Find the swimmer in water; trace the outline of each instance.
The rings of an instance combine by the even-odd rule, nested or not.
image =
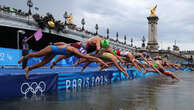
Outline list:
[[[100,59],[92,56],[91,56],[83,54],[78,51],[79,50],[69,45],[64,43],[64,44],[58,46],[52,45],[46,47],[38,52],[27,54],[29,55],[24,56],[19,59],[18,64],[20,64],[23,60],[34,57],[40,57],[44,56],[44,59],[40,62],[33,65],[25,68],[25,72],[26,72],[25,76],[27,79],[29,75],[29,71],[33,69],[38,68],[42,66],[43,66],[49,62],[57,55],[63,55],[63,58],[68,58],[75,55],[76,56],[88,59],[90,61],[92,61],[102,63],[107,66],[109,66]]]
[[[165,69],[161,64],[161,58],[160,57],[156,57],[153,62],[152,62],[154,67],[158,69],[161,73],[167,76],[171,76],[169,77],[174,78],[179,81],[180,79],[180,78],[176,76],[173,72],[166,71]],[[155,70],[150,70],[147,72],[158,72]]]

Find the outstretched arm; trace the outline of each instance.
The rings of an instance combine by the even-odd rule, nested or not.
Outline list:
[[[138,53],[139,57],[140,55],[142,59],[150,66],[152,65],[148,62],[148,61],[143,55],[142,53]]]
[[[69,48],[70,51],[80,57],[88,59],[89,61],[98,62],[103,64],[107,66],[108,66],[105,62],[98,58],[91,56],[90,56],[86,54],[86,55],[81,53],[76,49],[72,47],[71,46],[71,51]]]

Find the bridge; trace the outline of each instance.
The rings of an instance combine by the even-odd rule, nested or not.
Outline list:
[[[0,11],[0,26],[9,27],[15,28],[19,30],[28,30],[35,31],[39,28],[37,22],[31,17],[26,17],[18,15],[17,15],[14,13],[10,13],[2,11]],[[69,28],[67,27],[69,26],[63,25],[66,27],[61,31],[52,30],[50,33],[50,30],[48,28],[44,28],[43,31],[45,33],[71,39],[77,41],[85,41],[90,38],[96,36],[85,31],[79,31]],[[165,55],[169,56],[169,59],[179,61],[187,61],[190,55],[194,55],[194,51],[187,51],[177,52],[165,50],[161,50],[157,53],[151,53],[152,56],[159,55],[165,56]],[[136,50],[135,48],[130,46],[131,45],[126,44],[116,41],[110,39],[110,44],[113,48],[127,51]]]
[[[38,25],[36,21],[31,17],[26,17],[17,15],[14,13],[10,13],[2,11],[0,11],[0,26],[9,27],[15,28],[19,30],[27,30],[36,31],[38,29]],[[65,27],[62,31],[60,31],[58,32],[54,30],[51,31],[47,28],[43,29],[43,32],[46,33],[63,37],[71,39],[78,41],[85,41],[90,38],[95,36],[95,35],[90,34],[84,31],[81,32],[76,30],[71,29],[66,26]],[[129,45],[122,43],[120,43],[116,41],[110,40],[110,46],[115,48],[118,49],[129,51],[134,50],[134,48],[129,46]]]

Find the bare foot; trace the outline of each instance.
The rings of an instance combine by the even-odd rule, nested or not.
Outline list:
[[[50,66],[51,70],[56,64],[56,63],[52,63]]]
[[[102,66],[98,66],[98,70],[101,71],[102,70]]]
[[[18,64],[19,64],[24,60],[24,56],[23,56],[18,60]]]
[[[29,67],[27,67],[24,69],[26,73],[25,75],[26,79],[29,77],[29,69],[30,71]]]
[[[149,72],[146,68],[144,71],[144,74],[148,72]]]

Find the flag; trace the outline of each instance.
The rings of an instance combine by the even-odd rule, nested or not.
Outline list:
[[[40,27],[34,34],[35,40],[37,41],[41,39],[43,35],[42,33],[42,29]]]

